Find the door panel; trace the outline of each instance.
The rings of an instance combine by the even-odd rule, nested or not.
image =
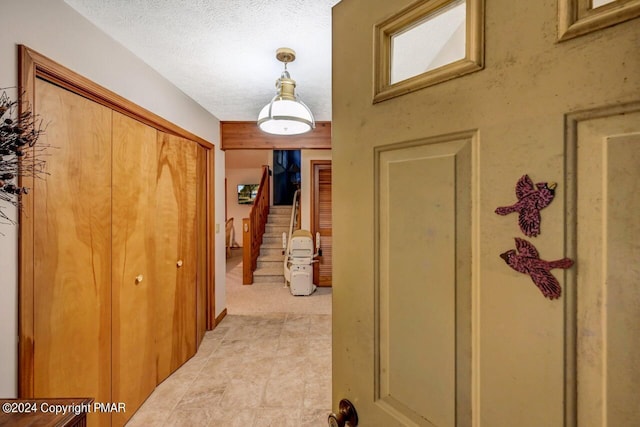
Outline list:
[[[32,195],[34,204],[34,343],[34,398],[89,396],[100,402],[111,402],[111,110],[56,86],[38,79],[36,83],[36,100],[39,114],[47,125],[45,140],[52,148],[47,151],[46,163],[47,179],[35,179]],[[90,425],[110,426],[111,413],[89,413],[88,420]]]
[[[112,325],[112,402],[126,402],[127,412],[113,413],[113,425],[121,426],[129,419],[153,391],[156,386],[154,304],[154,289],[159,282],[155,273],[156,249],[155,201],[157,156],[157,130],[117,112],[113,112],[113,165],[112,220],[113,224]]]
[[[377,147],[376,152],[376,234],[379,238],[376,247],[377,262],[375,324],[378,338],[374,352],[376,359],[377,404],[407,424],[453,426],[470,422],[471,312],[471,198],[473,134],[457,135],[414,143]],[[430,363],[423,366],[426,354]]]
[[[322,256],[318,258],[319,262],[313,264],[314,272],[314,283],[320,286],[331,286],[332,282],[332,197],[331,187],[332,185],[331,172],[331,161],[321,160],[311,161],[312,174],[312,198],[311,209],[313,210],[312,225],[312,234],[320,233],[321,241]]]
[[[576,304],[577,336],[577,388],[578,425],[624,426],[635,424],[640,417],[640,409],[636,398],[640,390],[640,375],[637,368],[640,364],[640,332],[640,289],[632,284],[640,284],[640,271],[637,267],[640,256],[640,224],[637,213],[640,208],[640,111],[601,117],[585,118],[577,123],[576,160],[575,174],[577,187],[577,248],[578,262],[583,268],[577,270],[576,281],[579,287]]]
[[[196,190],[197,144],[176,136],[158,132],[158,151],[156,213],[156,226],[158,283],[155,295],[156,308],[155,317],[157,325],[156,340],[158,357],[157,362],[158,383],[162,381],[192,356],[196,350],[196,278],[197,274],[196,231]]]
[[[638,19],[562,43],[557,43],[557,1],[515,2],[496,0],[485,8],[485,68],[480,71],[373,104],[374,27],[415,1],[343,0],[333,8],[332,106],[333,238],[333,409],[343,397],[355,404],[362,426],[444,426],[509,427],[569,426],[590,425],[626,425],[638,415],[629,399],[640,391],[632,366],[638,361],[621,350],[622,342],[637,349],[637,296],[632,286],[612,286],[613,280],[629,283],[639,282],[631,259],[637,259],[633,218],[622,206],[636,212],[636,131],[615,120],[598,141],[599,147],[582,148],[583,127],[577,128],[578,154],[573,157],[565,126],[568,116],[587,109],[602,112],[602,108],[637,103],[640,92],[640,57],[637,53]],[[498,255],[515,247],[514,237],[530,240],[545,261],[571,256],[577,262],[570,270],[552,269],[563,291],[559,300],[546,299],[528,276],[511,269]],[[541,211],[541,235],[529,238],[520,231],[517,214],[498,216],[494,209],[516,202],[515,184],[526,173],[536,182],[558,182],[553,203]],[[617,302],[607,310],[601,294]]]

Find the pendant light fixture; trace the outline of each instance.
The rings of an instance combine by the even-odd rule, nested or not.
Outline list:
[[[315,126],[315,122],[312,114],[309,108],[296,96],[294,91],[296,84],[287,71],[287,63],[295,61],[295,51],[289,48],[281,48],[276,50],[276,58],[280,61],[284,63],[284,70],[279,78],[276,82],[276,87],[278,92],[270,102],[260,111],[257,123],[260,129],[268,133],[280,135],[292,135],[301,134],[312,130]]]

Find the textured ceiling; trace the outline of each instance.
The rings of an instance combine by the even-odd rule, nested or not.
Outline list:
[[[287,67],[291,76],[297,83],[297,93],[313,112],[316,120],[331,120],[331,8],[340,0],[64,0],[72,7],[143,60],[218,118],[225,121],[242,120],[256,120],[259,111],[275,94],[275,81],[280,75],[284,65],[275,59],[275,50],[280,47],[290,47],[296,51],[297,59]]]

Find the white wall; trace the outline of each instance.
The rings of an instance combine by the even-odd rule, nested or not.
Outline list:
[[[313,160],[331,160],[331,150],[308,150],[301,150],[301,228],[303,229],[310,230],[311,212],[310,202],[311,196],[311,172],[312,174],[310,163]]]
[[[227,218],[234,218],[234,225],[235,239],[240,247],[242,244],[242,218],[248,218],[252,205],[242,205],[237,202],[237,184],[258,184],[261,178],[263,165],[270,165],[272,162],[272,150],[231,150],[226,153],[226,168],[225,168],[227,183]]]
[[[249,217],[250,211],[253,205],[239,204],[237,196],[237,184],[259,184],[262,174],[262,169],[258,167],[256,168],[226,169],[227,187],[227,212],[228,218],[234,218],[234,223],[235,239],[239,246],[243,246],[242,237],[242,220]]]
[[[215,192],[216,223],[224,225],[224,182],[225,170],[224,155],[219,149],[219,121],[118,43],[111,39],[60,0],[13,0],[1,2],[0,15],[0,87],[16,86],[18,82],[17,71],[17,44],[24,44],[40,53],[195,134],[216,144],[216,179]],[[0,398],[12,398],[17,395],[17,238],[16,227],[5,225],[0,225],[0,265]],[[224,232],[216,234],[216,316],[223,310],[225,302],[225,263]]]

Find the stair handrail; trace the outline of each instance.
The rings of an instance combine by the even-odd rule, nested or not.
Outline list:
[[[294,225],[294,222],[299,229],[300,225],[299,207],[300,203],[300,189],[297,189],[294,194],[293,199],[291,215],[289,227],[287,237],[287,241],[285,249],[284,247],[285,253],[283,264],[285,280],[285,285],[290,282],[290,270],[288,267],[288,257]]]
[[[258,258],[268,217],[270,204],[270,170],[268,165],[262,165],[262,175],[255,200],[250,212],[249,218],[243,218],[243,284],[253,284],[253,273],[257,267],[257,258]]]

